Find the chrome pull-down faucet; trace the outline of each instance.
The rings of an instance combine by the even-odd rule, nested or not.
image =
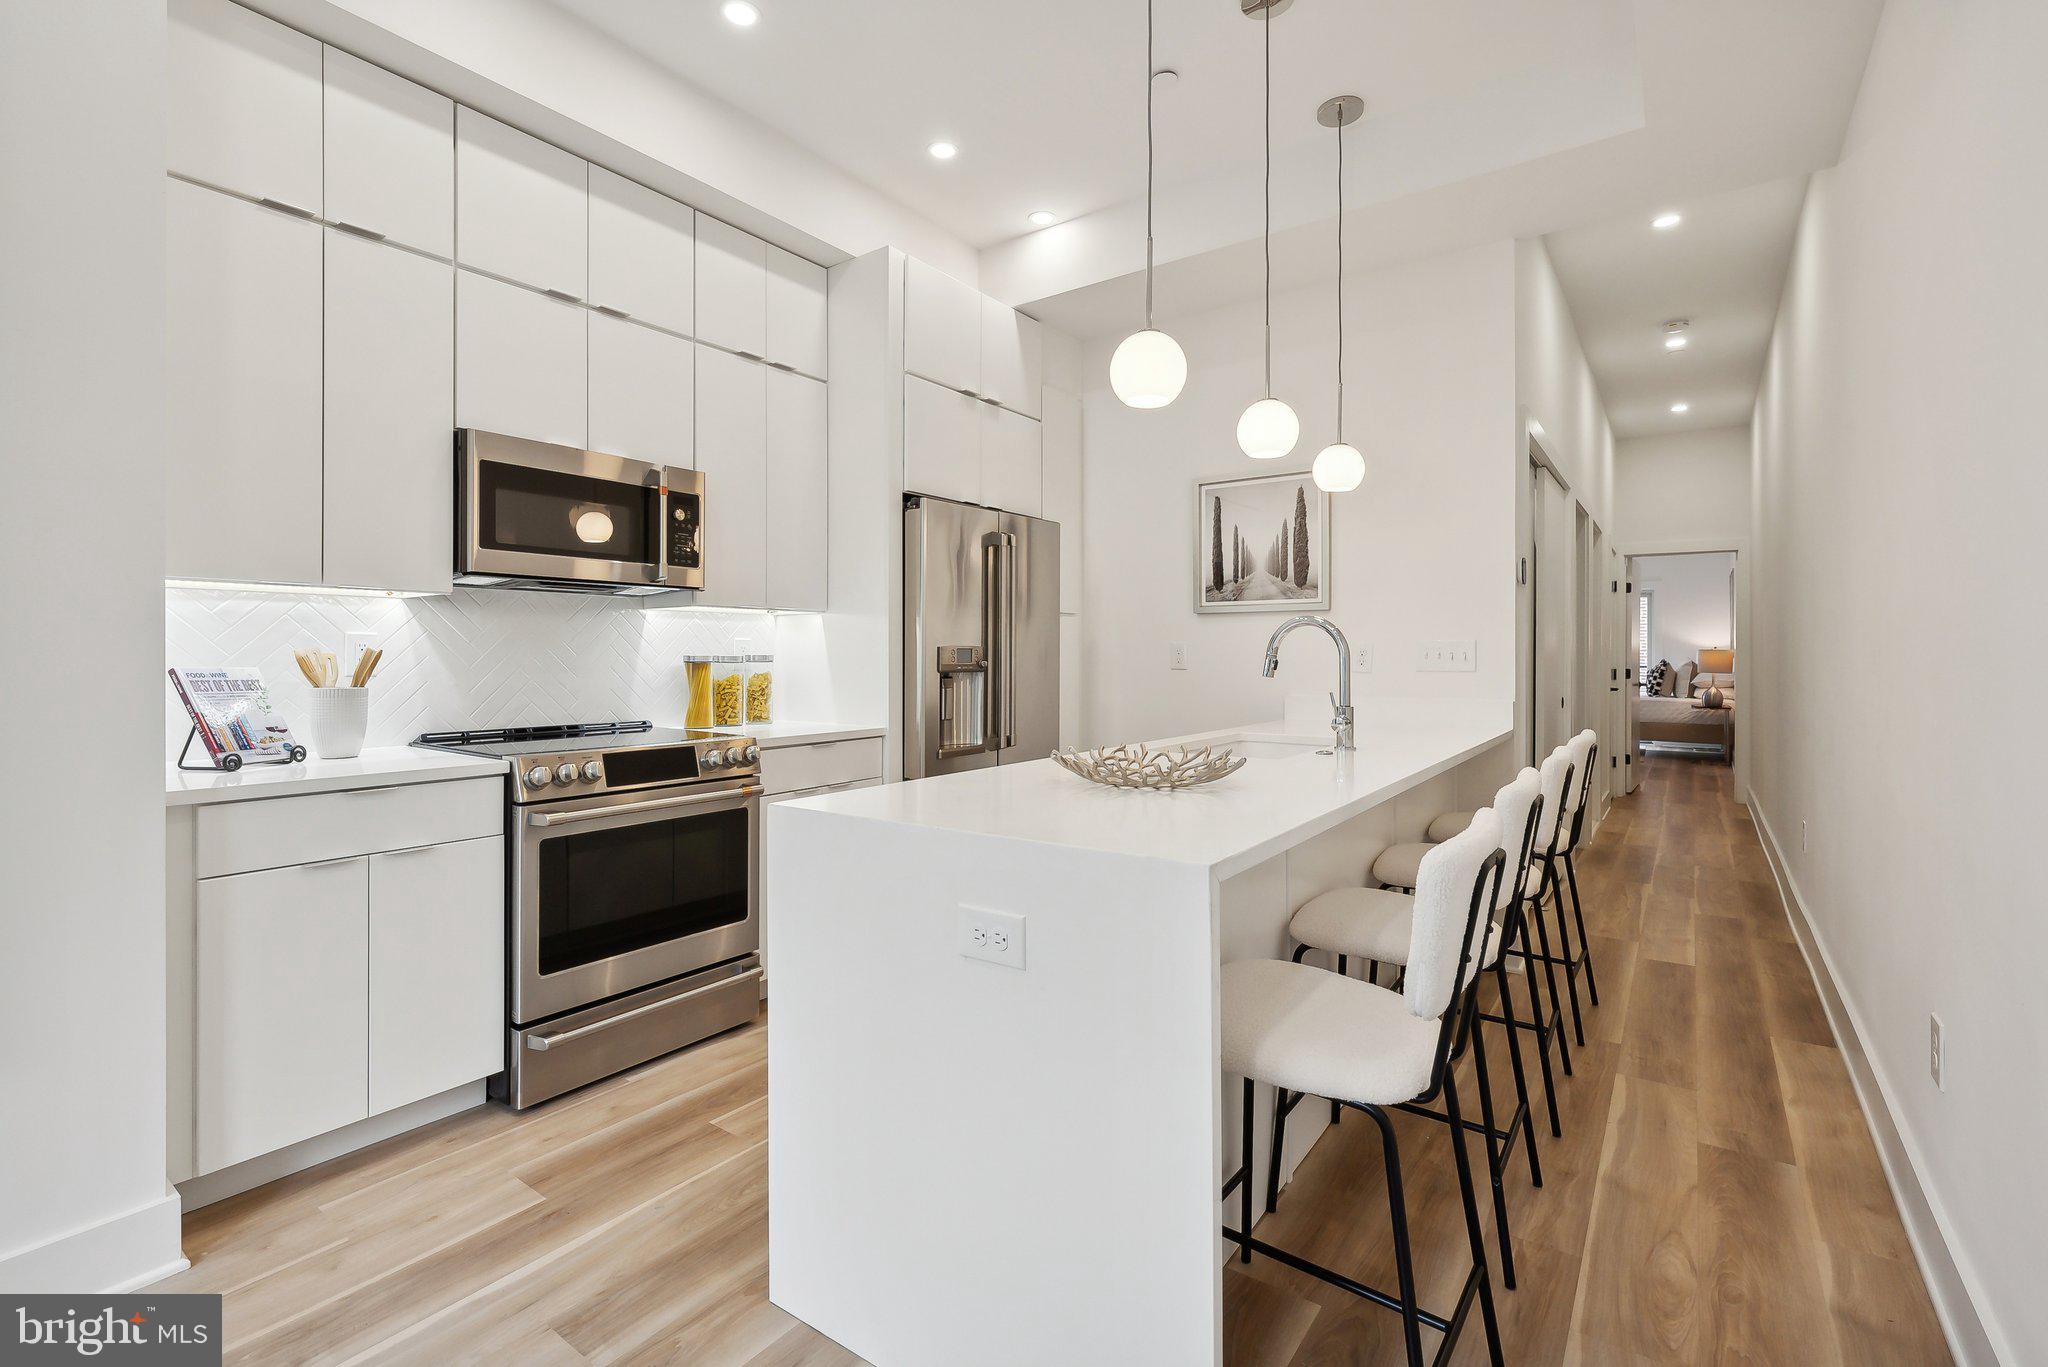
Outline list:
[[[1351,679],[1351,658],[1347,640],[1339,628],[1326,618],[1305,614],[1291,617],[1276,628],[1267,645],[1262,671],[1263,677],[1272,678],[1278,671],[1280,642],[1295,628],[1310,626],[1319,628],[1332,639],[1338,654],[1337,691],[1332,695],[1333,717],[1331,725],[1336,738],[1334,747],[1340,751],[1355,751]]]

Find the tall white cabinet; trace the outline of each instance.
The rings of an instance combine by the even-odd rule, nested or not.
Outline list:
[[[904,262],[903,307],[904,483],[906,490],[1041,517],[1043,508],[1041,432],[1043,353],[1043,328],[1038,322],[913,258]]]

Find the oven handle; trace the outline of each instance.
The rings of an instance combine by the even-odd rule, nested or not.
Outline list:
[[[741,801],[759,796],[764,789],[753,784],[743,787],[711,794],[652,800],[573,812],[543,813],[527,813],[527,825],[542,828],[642,813]]]
[[[664,1009],[703,993],[740,983],[757,981],[762,977],[763,969],[755,967],[694,989],[688,992],[654,1001],[628,1011],[568,1030],[550,1034],[534,1034],[526,1036],[525,1043],[529,1050],[542,1051],[609,1028],[653,1011]]]

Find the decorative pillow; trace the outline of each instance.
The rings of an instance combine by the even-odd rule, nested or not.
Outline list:
[[[1689,661],[1679,667],[1677,679],[1676,696],[1685,697],[1695,696],[1694,681],[1698,673],[1698,667],[1696,661]]]
[[[1671,667],[1668,660],[1660,660],[1648,673],[1644,681],[1649,695],[1654,696],[1668,696],[1667,684],[1670,674]]]

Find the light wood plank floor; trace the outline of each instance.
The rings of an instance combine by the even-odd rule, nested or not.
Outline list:
[[[1724,766],[1660,757],[1639,793],[1620,802],[1581,864],[1603,1004],[1586,1014],[1587,1043],[1560,1088],[1565,1140],[1538,1129],[1546,1187],[1533,1191],[1518,1158],[1509,1189],[1522,1287],[1498,1298],[1511,1363],[1937,1363],[1948,1357],[1840,1058]],[[666,1363],[774,1367],[859,1361],[766,1302],[765,1031],[756,1025],[521,1116],[487,1106],[188,1215],[184,1244],[194,1266],[161,1289],[224,1292],[227,1361],[234,1363]],[[1264,1260],[1226,1274],[1226,1353],[1234,1367],[1307,1367],[1400,1361],[1398,1319]],[[1381,1285],[1393,1286],[1376,1139],[1356,1116],[1320,1142],[1261,1229],[1262,1236]],[[1399,1120],[1424,1300],[1447,1306],[1466,1253],[1444,1131],[1405,1117]],[[1458,1360],[1485,1361],[1476,1315]]]

